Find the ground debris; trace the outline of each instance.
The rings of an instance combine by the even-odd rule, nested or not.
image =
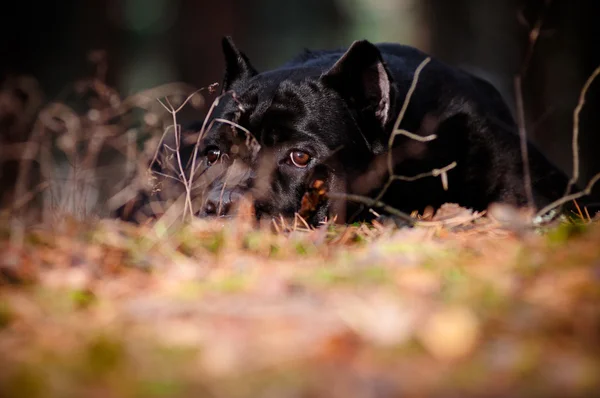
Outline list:
[[[94,225],[73,223],[67,229],[27,231],[19,245],[3,236],[0,281],[0,369],[0,396],[60,397],[69,395],[252,397],[263,396],[360,397],[389,396],[596,396],[600,390],[600,224],[570,222],[540,230],[510,230],[480,214],[474,223],[472,211],[448,205],[437,213],[425,212],[423,221],[458,220],[441,226],[405,228],[379,225],[325,226],[312,230],[290,222],[284,230],[250,228],[247,223],[198,221],[160,232],[153,223],[138,227],[115,221],[103,221]]]

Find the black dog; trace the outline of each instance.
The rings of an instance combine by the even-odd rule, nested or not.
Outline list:
[[[251,193],[258,216],[292,216],[303,208],[303,198],[318,179],[326,191],[376,198],[393,207],[406,212],[454,202],[480,211],[495,201],[520,206],[528,205],[518,129],[509,110],[494,87],[485,81],[434,59],[424,66],[399,126],[403,130],[428,139],[418,140],[408,134],[397,134],[390,148],[390,138],[417,69],[428,55],[411,47],[394,44],[372,44],[367,41],[356,41],[348,50],[306,51],[276,70],[259,73],[252,67],[247,57],[235,47],[230,38],[224,38],[223,43],[226,65],[222,97],[212,116],[213,125],[203,138],[199,149],[203,199],[199,216],[230,215],[241,196]],[[569,179],[545,158],[536,148],[528,144],[534,205],[540,208],[564,194]],[[341,200],[327,200],[324,194],[312,207],[308,220],[315,224],[334,214],[346,220],[363,208]],[[452,165],[447,174],[447,187],[426,173]],[[389,179],[389,165],[397,177],[386,191],[382,191]],[[367,219],[368,211],[357,215]]]

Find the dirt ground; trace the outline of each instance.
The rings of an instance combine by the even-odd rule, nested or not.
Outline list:
[[[197,220],[185,225],[169,225],[159,222],[140,226],[109,220],[82,223],[66,219],[51,228],[32,228],[17,233],[7,218],[0,229],[0,397],[423,397],[592,396],[600,394],[600,223],[588,220],[571,221],[536,229],[508,227],[485,216],[476,215],[453,224],[399,229],[389,225],[323,226],[314,230],[283,221],[277,228],[256,229],[241,220],[224,222]]]

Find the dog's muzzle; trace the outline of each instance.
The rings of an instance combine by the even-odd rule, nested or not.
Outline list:
[[[226,216],[234,214],[238,204],[244,193],[244,190],[239,187],[228,188],[224,185],[219,187],[213,187],[209,192],[204,203],[201,214],[203,216],[209,217],[214,216]]]

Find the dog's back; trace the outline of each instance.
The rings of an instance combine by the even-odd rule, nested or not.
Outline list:
[[[456,131],[447,131],[448,134],[456,134],[456,143],[452,143],[453,138],[437,135],[441,144],[428,155],[433,158],[450,159],[454,155],[468,175],[466,179],[472,181],[483,178],[478,184],[478,189],[490,191],[490,195],[481,201],[468,203],[474,207],[485,207],[490,200],[506,201],[516,205],[527,204],[520,138],[513,116],[497,89],[488,82],[465,71],[451,67],[436,59],[432,59],[422,73],[399,129],[417,133],[423,126],[423,121],[433,114],[438,120],[438,129],[446,121],[464,114],[468,118],[461,127],[468,135],[462,138]],[[394,99],[397,113],[413,80],[415,70],[429,55],[413,47],[391,43],[382,43],[376,45],[397,88],[398,97]],[[532,143],[527,144],[534,203],[539,208],[559,198],[565,191],[569,178],[545,157]],[[330,69],[345,53],[346,49],[319,51],[306,50],[282,66],[283,69],[302,70],[304,74],[321,74]],[[463,197],[478,197],[467,189]],[[470,147],[467,151],[457,147],[458,142]],[[417,171],[408,166],[404,171],[409,174]],[[420,199],[414,198],[409,206],[415,206]],[[466,128],[475,124],[479,125],[475,128]],[[485,164],[494,166],[486,170]],[[400,137],[398,141],[408,141]],[[427,180],[422,186],[428,185]],[[384,147],[382,153],[388,149]]]

